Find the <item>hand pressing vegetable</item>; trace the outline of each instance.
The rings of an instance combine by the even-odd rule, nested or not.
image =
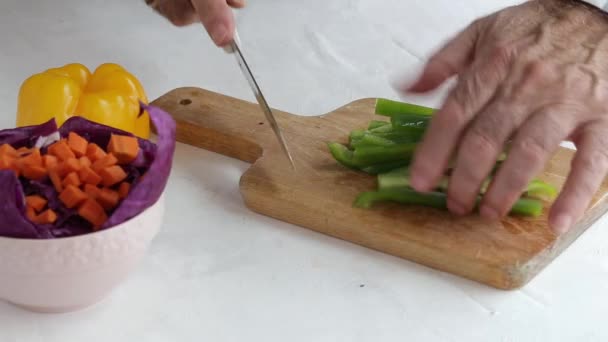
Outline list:
[[[457,161],[448,195],[448,206],[455,214],[466,214],[474,207],[479,186],[493,167],[496,156],[501,152],[506,141],[512,138],[510,154],[481,203],[481,212],[487,218],[496,219],[506,214],[521,192],[564,140],[571,140],[578,147],[568,178],[559,197],[552,206],[549,222],[556,232],[564,233],[581,218],[608,172],[608,119],[606,107],[608,96],[606,60],[608,56],[608,14],[576,0],[534,0],[524,2],[478,19],[446,44],[429,60],[421,76],[407,91],[421,93],[435,89],[453,76],[457,76],[457,83],[430,124],[428,132],[416,153],[412,167],[413,187],[420,191],[431,190],[444,172],[450,158],[455,155]]]
[[[4,190],[0,204],[0,236],[21,238],[46,239],[79,235],[115,226],[139,214],[157,201],[164,190],[170,172],[175,144],[175,124],[169,115],[156,108],[143,105],[142,110],[148,111],[158,133],[158,144],[134,136],[127,132],[95,123],[80,117],[71,117],[58,129],[53,119],[43,124],[0,131],[0,185]]]
[[[420,142],[435,111],[429,108],[382,99],[378,99],[376,105],[375,114],[390,117],[390,122],[374,120],[370,122],[366,130],[355,130],[350,133],[348,146],[333,141],[327,145],[335,160],[347,168],[378,175],[378,190],[361,193],[353,204],[357,207],[370,208],[376,203],[388,201],[412,205],[422,205],[447,210],[447,191],[450,187],[452,165],[448,166],[447,172],[437,181],[437,185],[429,192],[421,193],[413,190],[409,166],[413,155]],[[543,205],[542,200],[553,200],[557,194],[556,188],[539,180],[532,180],[509,211],[513,215],[538,216],[542,213]],[[492,181],[491,175],[485,179],[477,195],[476,203],[479,203]],[[492,175],[508,157],[506,151],[500,154],[495,162]]]
[[[150,135],[149,116],[146,111],[140,112],[140,102],[147,103],[147,98],[143,88],[137,78],[117,64],[106,63],[99,66],[92,74],[83,64],[69,64],[59,68],[54,68],[32,76],[24,81],[20,89],[18,102],[17,123],[18,127],[42,124],[53,118],[60,127],[69,117],[80,116],[92,121],[130,132],[141,138],[148,139]]]

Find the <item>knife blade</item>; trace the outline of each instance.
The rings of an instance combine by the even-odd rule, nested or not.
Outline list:
[[[255,96],[257,101],[270,125],[293,169],[295,170],[295,164],[281,130],[276,120],[272,111],[259,87],[257,82],[243,55],[243,54],[237,42],[239,40],[238,33],[235,32],[235,38],[225,50],[229,53],[233,53],[235,56],[239,66]]]

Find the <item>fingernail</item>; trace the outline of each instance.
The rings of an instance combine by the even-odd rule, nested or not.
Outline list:
[[[491,207],[486,205],[485,205],[481,207],[480,211],[480,215],[485,218],[489,220],[493,220],[494,221],[498,219],[499,217],[498,211]]]
[[[222,24],[222,25],[215,26],[211,33],[211,37],[214,42],[214,43],[218,45],[223,43],[228,33],[228,30],[226,26]]]
[[[466,214],[466,210],[465,207],[456,201],[451,199],[449,199],[448,202],[448,209],[453,213],[461,216]]]
[[[561,235],[565,233],[569,230],[572,223],[572,219],[569,215],[565,214],[561,214],[559,215],[558,215],[554,222],[553,227],[554,231],[559,235]]]

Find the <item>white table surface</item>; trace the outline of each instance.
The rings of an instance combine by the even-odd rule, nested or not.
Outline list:
[[[608,314],[608,228],[602,219],[524,289],[511,292],[500,291],[252,213],[243,206],[238,190],[238,178],[249,165],[188,146],[179,144],[168,189],[168,206],[163,228],[144,261],[128,281],[102,303],[84,311],[62,315],[37,315],[0,303],[0,342],[130,341],[500,341],[607,341],[608,329],[604,321]],[[249,8],[239,14],[240,33],[250,62],[272,106],[298,114],[320,114],[357,98],[375,96],[396,97],[389,81],[401,71],[416,72],[425,58],[440,42],[478,16],[516,2],[504,0],[470,0],[462,3],[449,0],[402,1],[370,0],[295,1],[252,0]],[[182,29],[172,27],[138,1],[112,0],[1,0],[0,5],[0,127],[12,127],[19,84],[28,76],[44,69],[77,60],[91,67],[110,60],[124,65],[141,79],[152,99],[177,86],[198,86],[250,101],[254,100],[233,59],[214,47],[199,26]],[[410,100],[437,106],[442,90],[432,97]]]

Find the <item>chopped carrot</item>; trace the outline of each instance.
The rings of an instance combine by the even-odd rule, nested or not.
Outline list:
[[[43,162],[42,157],[38,148],[36,148],[31,150],[29,154],[18,159],[18,163],[21,168],[25,167],[26,166],[42,166]]]
[[[93,162],[94,162],[102,158],[106,155],[106,152],[100,147],[96,144],[94,143],[90,143],[87,148],[86,154],[89,159]]]
[[[41,180],[46,177],[48,173],[47,169],[41,166],[31,166],[27,165],[22,168],[22,173],[25,178],[38,181]]]
[[[16,166],[16,158],[11,156],[7,154],[0,154],[0,170],[9,169],[14,169]]]
[[[118,183],[123,181],[127,176],[126,172],[118,165],[107,167],[101,170],[98,174],[103,178],[102,184],[107,187],[112,186]]]
[[[35,217],[33,220],[34,223],[41,224],[50,224],[54,223],[57,219],[57,215],[52,209],[48,209],[43,212]]]
[[[84,188],[84,192],[91,198],[95,200],[101,190],[96,186],[91,184],[85,184]]]
[[[85,201],[89,197],[81,190],[73,185],[68,185],[59,196],[60,201],[65,204],[67,208],[73,208],[79,205]]]
[[[61,193],[63,190],[63,185],[60,177],[56,169],[51,169],[49,172],[49,176],[52,182],[55,189],[58,193]]]
[[[114,154],[118,160],[119,164],[127,164],[133,161],[137,156],[139,152],[139,146],[137,138],[129,136],[112,134],[107,148],[108,152]]]
[[[98,172],[101,170],[110,166],[116,165],[118,161],[114,155],[110,153],[109,153],[105,155],[105,156],[98,160],[93,163],[92,168],[94,171]]]
[[[16,150],[17,154],[19,157],[27,155],[27,154],[31,153],[31,150],[29,148],[25,147],[21,147]]]
[[[38,195],[33,195],[25,197],[27,206],[32,207],[36,212],[40,212],[47,204],[47,200],[44,198]]]
[[[130,183],[126,182],[122,182],[124,183],[121,183],[118,190],[119,196],[122,199],[126,198],[128,196],[130,189]]]
[[[64,187],[67,187],[71,185],[77,187],[79,187],[81,184],[78,174],[75,172],[71,172],[64,178],[62,183]]]
[[[13,157],[17,157],[17,151],[9,144],[3,144],[1,145],[0,146],[0,156],[6,155],[7,156]]]
[[[51,169],[55,167],[58,163],[58,161],[57,157],[47,154],[43,156],[42,155],[43,165],[43,166],[47,168],[47,169]]]
[[[81,166],[85,167],[83,166],[91,167],[92,165],[92,163],[90,159],[86,156],[81,156],[83,157],[79,158],[79,161],[81,165]]]
[[[63,168],[62,172],[65,174],[68,174],[72,172],[77,172],[82,168],[81,164],[78,159],[74,158],[70,158],[66,160],[65,161],[62,166]]]
[[[91,199],[87,199],[83,203],[78,210],[78,214],[93,225],[93,229],[96,231],[104,224],[107,219],[107,216],[104,210],[95,200]]]
[[[68,145],[72,151],[76,156],[77,157],[81,157],[85,155],[87,151],[88,144],[87,140],[82,137],[76,133],[72,132],[71,131],[68,135]]]
[[[66,142],[64,138],[48,147],[48,153],[58,158],[63,161],[68,159],[70,158],[74,158],[76,157],[74,153],[70,148]]]
[[[36,214],[34,208],[28,206],[27,208],[26,206],[26,214],[27,218],[31,221],[35,220]]]
[[[100,192],[96,199],[99,204],[106,210],[111,210],[116,207],[120,199],[119,196],[118,192],[109,189],[103,188]]]
[[[79,172],[79,177],[81,182],[85,184],[97,185],[102,181],[102,177],[100,176],[88,166],[84,166]]]

